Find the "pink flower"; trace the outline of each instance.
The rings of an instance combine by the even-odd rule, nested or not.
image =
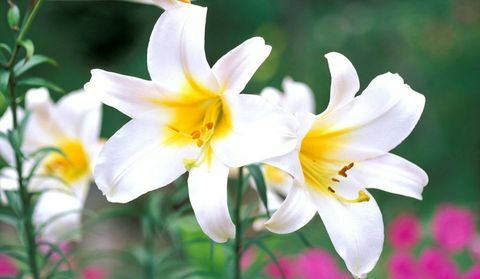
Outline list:
[[[472,268],[465,274],[464,279],[480,279],[480,265],[477,265]]]
[[[249,268],[253,262],[255,256],[254,254],[254,250],[251,248],[250,248],[243,252],[243,253],[240,260],[240,265],[242,270],[245,270]]]
[[[415,260],[413,256],[409,254],[405,253],[395,253],[389,258],[387,268],[390,279],[418,279],[420,274],[419,269]]]
[[[475,261],[480,262],[480,237],[478,237],[469,245],[470,252],[472,256]]]
[[[411,248],[417,243],[420,238],[421,234],[421,225],[418,219],[414,215],[410,214],[402,214],[394,219],[390,224],[388,230],[388,238],[393,247],[400,248]]]
[[[81,270],[82,278],[85,279],[103,279],[107,278],[108,273],[105,269],[98,267],[89,267]]]
[[[434,248],[426,248],[420,256],[419,262],[422,273],[426,278],[431,279],[456,279],[460,278],[455,262],[453,261],[446,255],[439,250]]]
[[[265,273],[271,277],[276,278],[282,278],[282,272],[283,274],[285,279],[293,279],[295,274],[295,269],[293,261],[290,259],[285,257],[283,258],[278,258],[278,263],[280,267],[280,270],[279,267],[273,262],[269,263],[265,268]]]
[[[432,231],[434,239],[443,247],[448,250],[453,252],[461,250],[473,240],[475,233],[475,221],[474,214],[469,210],[451,205],[443,205],[436,211],[432,224]]]
[[[3,254],[0,254],[0,277],[13,277],[18,275],[19,271],[15,264],[13,260],[7,256]]]
[[[326,251],[318,249],[310,249],[303,252],[298,258],[295,265],[296,272],[300,278],[307,279],[325,278],[336,279],[346,279],[349,277],[339,269],[336,262],[332,256]]]

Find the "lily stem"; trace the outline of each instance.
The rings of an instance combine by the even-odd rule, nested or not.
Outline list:
[[[35,237],[35,229],[33,225],[32,218],[34,207],[32,203],[32,197],[28,192],[28,185],[23,176],[23,154],[19,151],[15,151],[15,166],[17,174],[21,207],[21,216],[20,216],[25,235],[25,247],[27,251],[29,265],[31,276],[35,279],[39,279],[40,275],[37,260],[37,245]],[[15,132],[19,134],[18,127],[17,102],[16,89],[16,80],[14,68],[20,51],[22,42],[34,19],[44,1],[45,0],[38,0],[35,4],[31,12],[26,19],[15,42],[15,46],[10,58],[6,66],[6,68],[9,73],[8,86],[10,94],[10,104],[12,115],[13,127]]]
[[[241,216],[241,205],[243,194],[243,188],[244,184],[243,179],[244,179],[243,174],[243,167],[240,167],[238,174],[238,183],[236,200],[235,211],[235,218],[234,216],[236,230],[236,234],[234,246],[234,264],[235,262],[234,271],[234,279],[240,279],[242,278],[240,262],[241,262],[242,249],[243,231]]]

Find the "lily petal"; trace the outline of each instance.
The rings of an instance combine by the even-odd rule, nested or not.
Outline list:
[[[312,198],[316,205],[318,211],[333,244],[338,254],[342,257],[351,273],[359,278],[365,278],[367,273],[372,270],[379,258],[383,247],[384,236],[382,216],[377,204],[371,195],[367,193],[370,197],[369,202],[351,203],[342,202],[332,196],[312,190]],[[358,189],[354,184],[343,182],[336,189],[338,195],[349,198],[355,198],[358,194]]]
[[[281,93],[278,89],[271,87],[266,87],[261,91],[260,96],[266,99],[276,105],[281,107],[283,103],[283,98],[282,91]]]
[[[105,144],[99,156],[94,172],[94,176],[97,186],[106,196],[110,202],[126,203],[148,192],[169,184],[186,171],[184,160],[196,160],[201,150],[194,145],[179,146],[174,144],[173,138],[178,135],[165,129],[157,122],[133,119],[113,135]]]
[[[83,206],[82,202],[73,196],[63,192],[57,191],[47,191],[41,194],[34,210],[33,219],[34,224],[37,228],[41,226],[45,225],[43,232],[40,233],[45,240],[56,243],[60,242],[62,240],[80,240],[81,212]]]
[[[204,49],[204,40],[206,17],[207,9],[196,5],[182,5],[181,7],[173,9],[168,9],[161,15],[154,28],[151,35],[148,47],[147,64],[152,80],[166,86],[175,92],[179,92],[187,86],[195,88],[201,87],[205,87],[214,92],[218,92],[219,88],[218,84],[207,61]]]
[[[218,81],[226,91],[233,93],[238,93],[242,92],[246,85],[260,66],[265,60],[271,52],[271,46],[265,44],[264,38],[255,37],[248,40],[229,52],[217,61],[212,69]]]
[[[285,99],[282,107],[288,111],[292,113],[304,112],[315,113],[315,101],[313,91],[304,83],[299,82],[295,81],[289,77],[286,77],[283,81],[283,86],[285,93]]]
[[[293,116],[259,96],[242,94],[238,95],[231,94],[225,97],[229,105],[232,122],[232,131],[226,135],[212,139],[212,146],[215,153],[221,161],[231,167],[238,167],[261,161],[266,159],[283,155],[294,149],[297,143],[296,136],[297,122]]]
[[[5,161],[11,165],[14,165],[15,160],[14,151],[9,143],[6,139],[1,139],[0,142],[0,155]],[[0,131],[6,134],[8,130],[11,130],[13,126],[13,116],[12,112],[10,108],[8,108],[4,113],[0,119]],[[21,117],[22,117],[23,115],[24,114],[20,111],[16,114]]]
[[[394,154],[389,153],[385,155],[371,159],[359,162],[349,171],[349,175],[351,175],[366,188],[373,188],[422,200],[422,193],[424,186],[426,186],[428,182],[428,175],[421,168],[410,162]]]
[[[172,95],[174,94],[163,88],[153,82],[133,77],[118,74],[98,69],[91,70],[92,78],[84,87],[87,92],[95,96],[98,100],[107,105],[115,108],[121,112],[132,118],[152,117],[159,118],[165,118],[162,114],[159,106],[154,103],[154,100],[162,97],[166,95]]]
[[[332,80],[331,82],[330,97],[329,103],[325,113],[342,106],[353,100],[360,87],[359,79],[356,71],[353,65],[346,57],[339,53],[332,52],[325,55],[328,62]]]
[[[276,157],[268,159],[264,161],[265,163],[276,167],[288,173],[294,177],[300,184],[304,184],[304,177],[302,167],[300,163],[299,156],[299,152],[303,139],[310,129],[312,125],[315,120],[315,115],[311,113],[305,112],[299,112],[294,115],[298,123],[298,128],[296,132],[297,136],[297,143],[296,147],[293,151],[281,156]]]
[[[203,231],[213,240],[220,243],[226,242],[230,238],[235,237],[235,227],[229,214],[227,202],[227,182],[229,169],[212,155],[198,166],[194,167],[190,170],[188,181],[189,198],[197,220]]]
[[[335,160],[361,160],[368,159],[383,155],[401,143],[411,132],[417,123],[423,110],[425,102],[424,96],[414,91],[407,85],[403,83],[403,79],[397,74],[388,73],[379,76],[374,79],[361,95],[349,103],[325,115],[319,115],[312,126],[312,130],[309,134],[309,139],[318,142],[322,141],[322,145],[336,152],[324,152],[324,158]]]
[[[178,7],[182,4],[181,1],[177,0],[135,0],[133,1],[147,4],[154,4],[161,7],[161,8],[165,10],[172,9]]]
[[[274,233],[285,234],[293,232],[305,226],[314,216],[317,210],[315,206],[311,201],[307,193],[301,186],[294,184],[287,196],[286,200],[283,203],[265,224],[266,228]]]
[[[78,90],[67,95],[59,100],[56,107],[57,109],[56,113],[59,117],[60,125],[62,125],[62,130],[66,132],[71,138],[78,138],[82,139],[83,143],[88,146],[95,143],[98,139],[100,135],[101,121],[101,103],[94,98],[91,94],[88,94],[82,90]]]
[[[28,121],[25,134],[30,135],[25,138],[25,148],[28,151],[41,147],[48,146],[57,141],[57,139],[64,136],[64,133],[58,125],[54,104],[50,97],[48,90],[45,88],[39,88],[37,89],[31,89],[27,91],[25,99],[26,108],[32,112]]]

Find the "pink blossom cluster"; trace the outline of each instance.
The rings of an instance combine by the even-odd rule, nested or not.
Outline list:
[[[264,270],[265,274],[272,278],[280,278],[291,279],[315,279],[319,278],[342,279],[346,279],[350,278],[347,273],[341,270],[337,265],[337,263],[333,256],[327,251],[319,249],[307,249],[295,257],[291,256],[283,257],[278,257],[278,265],[272,262],[267,265]],[[242,258],[242,268],[245,269],[251,265],[255,256],[252,249],[247,250]]]
[[[387,268],[389,278],[394,279],[480,279],[480,238],[476,238],[476,234],[475,215],[470,210],[449,204],[445,204],[438,207],[431,222],[429,230],[434,241],[434,244],[422,250],[418,256],[415,256],[412,251],[422,238],[422,227],[420,222],[414,214],[403,214],[394,219],[390,224],[388,228],[387,235],[389,242],[393,249],[393,252],[388,261]],[[473,265],[470,269],[464,272],[460,271],[453,257],[456,254],[466,249],[471,253]]]

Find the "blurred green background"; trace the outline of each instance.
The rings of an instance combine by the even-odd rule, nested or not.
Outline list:
[[[350,58],[358,71],[363,89],[377,75],[388,71],[400,74],[411,87],[426,96],[426,107],[420,122],[412,134],[394,153],[401,155],[416,163],[427,171],[431,180],[424,192],[424,201],[418,201],[373,190],[386,220],[407,209],[427,221],[437,205],[443,202],[455,203],[480,212],[480,125],[478,119],[480,100],[480,0],[405,0],[393,1],[371,0],[367,1],[271,0],[202,0],[194,3],[209,7],[206,31],[206,53],[211,65],[226,52],[252,36],[262,36],[273,48],[273,52],[249,84],[245,92],[254,93],[267,86],[279,87],[284,76],[290,76],[311,86],[316,95],[317,112],[321,112],[328,102],[330,78],[324,54],[334,50]],[[90,77],[89,69],[99,68],[148,79],[146,64],[146,50],[151,30],[162,11],[158,7],[118,1],[47,1],[29,35],[35,43],[36,51],[54,58],[60,63],[60,68],[40,67],[33,74],[47,78],[69,91],[81,88]],[[110,108],[105,108],[102,136],[109,137],[129,119]],[[313,242],[331,249],[321,223],[317,220],[305,229]],[[0,1],[1,22],[0,31],[1,41],[13,41],[3,17],[6,13],[6,1]],[[285,250],[297,251],[301,248],[297,241]],[[278,237],[282,241],[290,237]]]

